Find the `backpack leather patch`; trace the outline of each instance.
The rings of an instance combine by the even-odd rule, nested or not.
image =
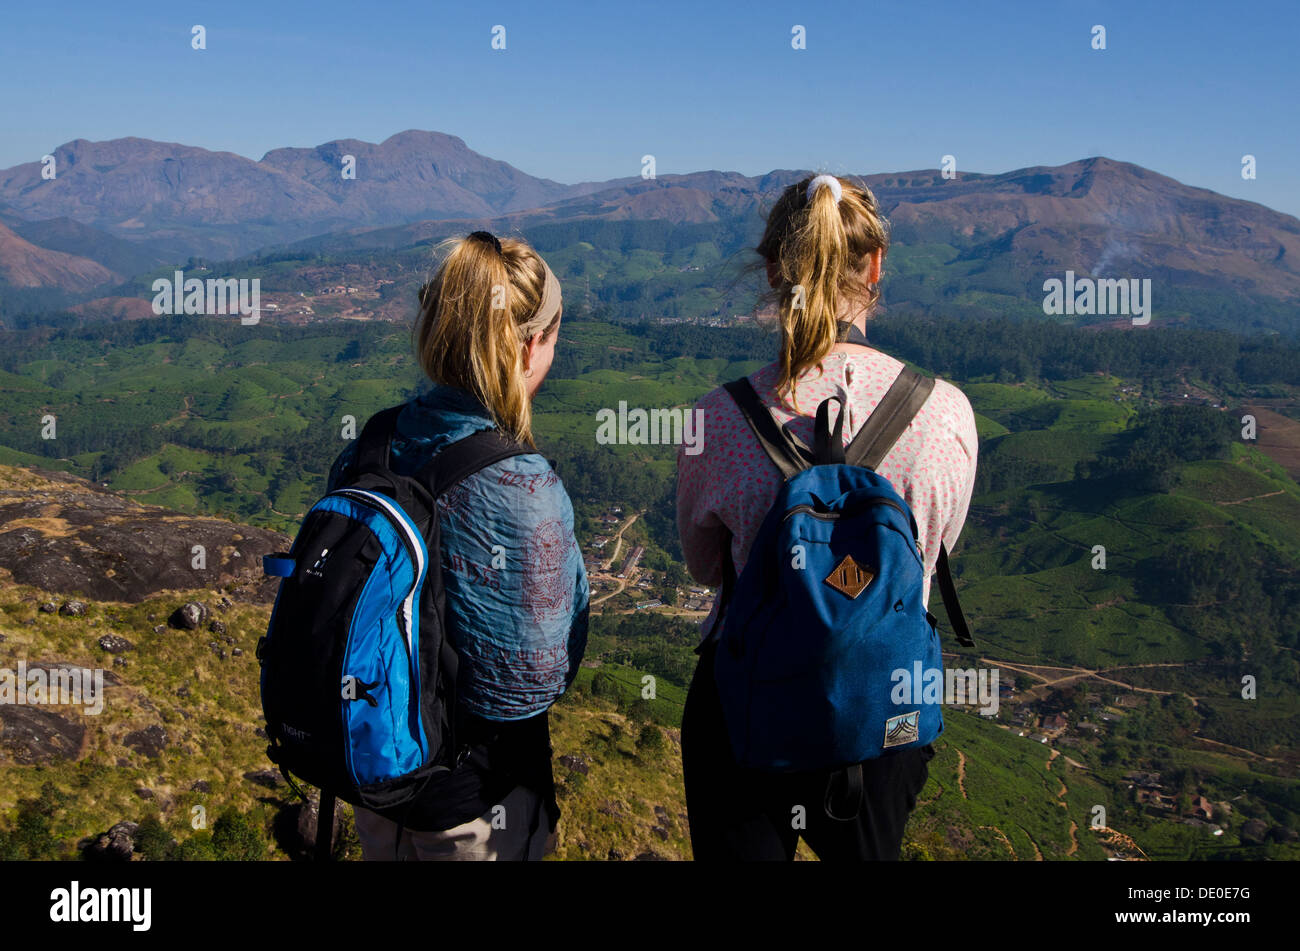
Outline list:
[[[875,576],[873,572],[856,562],[851,555],[846,555],[823,581],[852,600],[868,587]]]

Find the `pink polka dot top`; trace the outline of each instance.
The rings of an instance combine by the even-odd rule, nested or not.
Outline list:
[[[732,556],[737,572],[742,571],[751,545],[783,482],[779,471],[768,458],[730,395],[719,386],[695,404],[702,412],[702,450],[689,456],[682,445],[678,450],[677,523],[688,571],[700,584],[721,586],[723,572],[722,545],[728,529],[732,534]],[[932,394],[877,468],[913,509],[926,565],[925,597],[927,605],[941,538],[951,553],[967,515],[975,478],[978,442],[974,413],[966,396],[952,384],[937,379]],[[901,361],[868,347],[854,346],[827,354],[820,375],[815,368],[801,376],[796,387],[798,411],[774,392],[780,366],[773,362],[752,374],[748,379],[777,422],[807,445],[812,445],[816,408],[827,397],[839,395],[848,407],[842,438],[847,446],[905,366]],[[718,607],[717,599],[701,630],[711,630]],[[832,405],[832,425],[839,403]]]

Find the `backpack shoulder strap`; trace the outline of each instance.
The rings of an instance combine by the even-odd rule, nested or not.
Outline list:
[[[846,461],[852,465],[875,469],[905,430],[927,399],[934,387],[934,381],[905,366],[864,425],[845,449]]]
[[[494,429],[478,431],[451,444],[440,451],[416,473],[416,480],[430,489],[436,498],[467,477],[496,462],[513,456],[534,453],[535,450],[509,439],[498,431]]]
[[[784,479],[788,480],[801,471],[809,467],[809,462],[802,457],[797,447],[783,428],[778,426],[767,408],[762,402],[747,377],[743,377],[723,385],[736,403],[764,451],[780,471]]]
[[[406,404],[400,404],[375,413],[366,423],[358,440],[352,471],[358,473],[366,469],[386,468],[390,461],[391,439],[395,429],[397,419]]]
[[[975,646],[969,627],[959,603],[957,593],[950,569],[946,545],[941,542],[936,568],[935,576],[949,621],[960,644],[968,648]]]
[[[874,470],[897,441],[928,398],[934,387],[934,381],[905,366],[863,427],[855,436],[845,451],[846,462]],[[962,647],[974,647],[974,641],[959,602],[950,567],[947,546],[940,540],[935,576],[949,621]]]

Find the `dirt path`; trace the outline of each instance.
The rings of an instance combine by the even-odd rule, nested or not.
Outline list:
[[[1198,741],[1231,750],[1253,758],[1275,763],[1281,761],[1275,758],[1267,757],[1249,750],[1203,737],[1198,735],[1194,735],[1194,739]]]
[[[969,799],[964,785],[966,760],[963,752],[959,750],[957,751],[959,759],[957,775],[958,777],[958,785],[963,799]]]
[[[1146,667],[1182,667],[1187,665],[1176,663],[1159,663],[1132,665],[1123,665],[1112,668],[1095,669],[1021,664],[984,657],[979,657],[980,663],[1003,668],[1035,678],[1040,682],[1028,689],[1026,693],[1065,685],[1073,681],[1090,678],[1131,691],[1161,696],[1177,694],[1188,697],[1194,707],[1201,698],[1184,693],[1137,686],[1103,675],[1113,671]],[[1055,673],[1065,672],[1064,676],[1050,676],[1042,671]]]
[[[622,537],[625,530],[632,525],[641,513],[633,513],[626,519],[613,536],[616,543],[614,551],[604,565],[602,571],[608,574],[616,562],[622,547]],[[614,590],[596,599],[590,600],[590,606],[596,606],[623,592],[634,579],[633,577],[622,579],[615,579],[617,586]]]
[[[1010,841],[1003,831],[999,828],[995,826],[979,826],[978,828],[995,832],[997,836],[1001,839],[1012,859],[1017,860],[1018,858]]]
[[[1030,841],[1035,853],[1035,861],[1042,862],[1044,858],[1039,847],[1033,837],[1022,827],[1020,827]]]
[[[1252,501],[1284,494],[1283,490],[1276,491],[1232,501],[1219,501],[1215,503],[1222,506],[1239,505]]]
[[[1060,788],[1056,795],[1057,799],[1057,805],[1063,808],[1068,808],[1066,802],[1062,801],[1062,797],[1068,792],[1068,788],[1062,779],[1058,778],[1058,782],[1060,782]],[[1045,767],[1049,772],[1052,768],[1052,762],[1060,755],[1059,751],[1053,748],[1050,752],[1049,758]]]
[[[595,606],[623,592],[626,588],[628,583],[631,579],[617,579],[617,587],[612,591],[596,599],[590,601],[590,606]]]
[[[605,564],[604,570],[609,571],[616,562],[622,547],[622,538],[624,531],[634,523],[640,513],[632,513],[619,528],[613,537],[616,543],[613,553]]]
[[[1069,833],[1071,844],[1067,852],[1067,856],[1072,856],[1078,851],[1077,828],[1077,823],[1072,820],[1070,826]]]

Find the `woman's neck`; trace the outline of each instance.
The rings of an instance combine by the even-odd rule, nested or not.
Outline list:
[[[867,313],[865,309],[858,311],[855,315],[850,312],[849,308],[841,306],[837,319],[842,327],[847,322],[863,336],[856,342],[839,341],[832,348],[832,352],[860,352],[869,346],[861,341],[866,338]]]

